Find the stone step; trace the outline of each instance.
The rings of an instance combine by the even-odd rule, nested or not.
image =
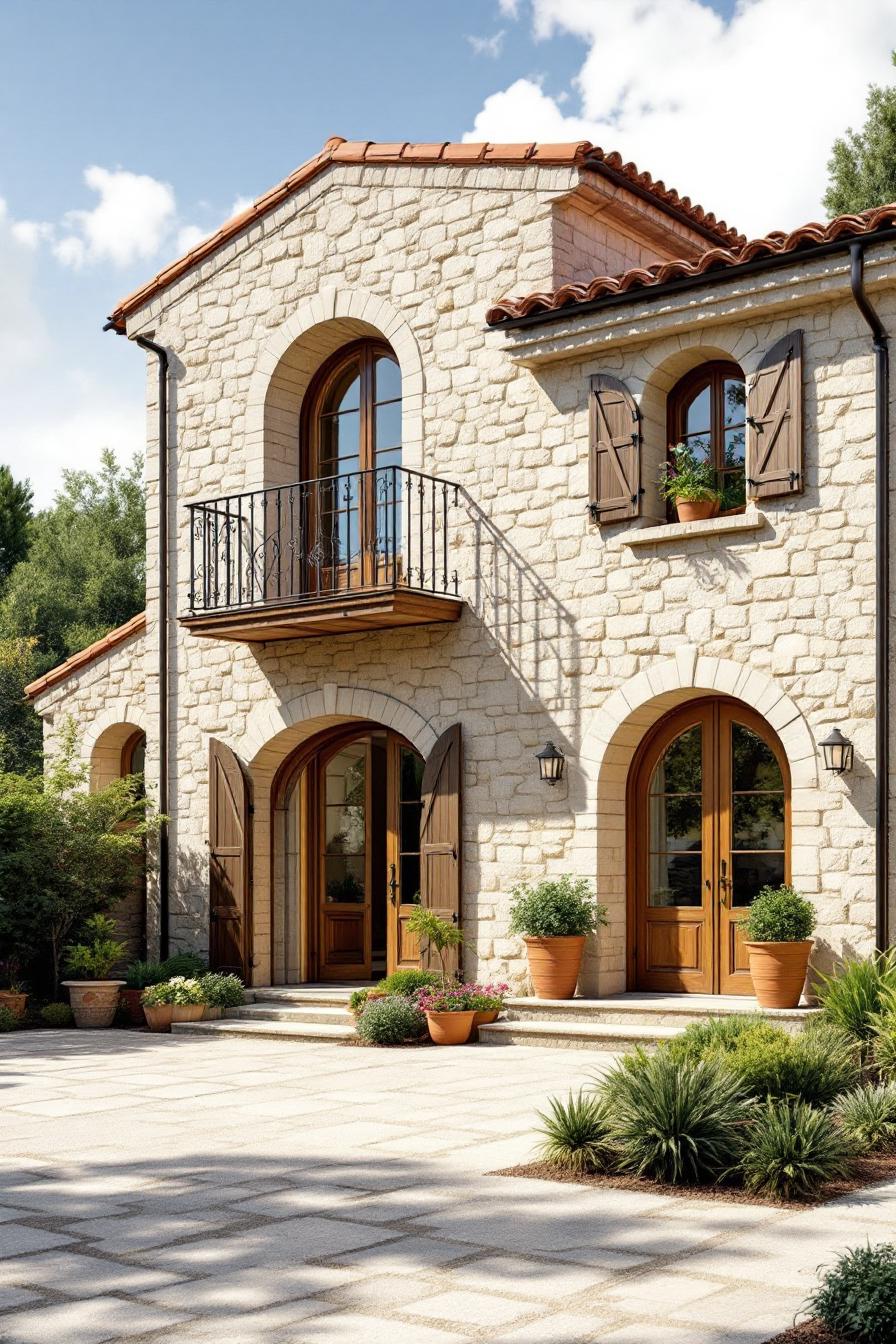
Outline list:
[[[351,1026],[354,1019],[345,1007],[262,1001],[225,1011],[224,1020],[263,1021],[280,1021],[311,1025],[330,1025]]]
[[[319,986],[294,986],[281,987],[255,987],[246,991],[253,1002],[271,1005],[289,1005],[315,1007],[329,1007],[347,1009],[352,991],[352,988]]]
[[[506,1001],[506,1016],[510,1021],[579,1024],[596,1023],[621,1026],[674,1027],[682,1029],[692,1022],[705,1021],[709,1018],[756,1014],[789,1031],[800,1031],[819,1010],[809,1007],[786,1010],[761,1009],[752,998],[735,996],[685,995],[681,996],[626,994],[601,999],[539,1000],[532,998],[511,998]]]
[[[321,1023],[291,1022],[272,1020],[250,1021],[224,1019],[217,1021],[172,1023],[172,1033],[209,1036],[246,1037],[296,1042],[325,1042],[334,1043],[355,1038],[354,1026]]]
[[[683,1027],[615,1024],[598,1022],[500,1020],[479,1028],[479,1041],[481,1045],[494,1046],[516,1045],[618,1052],[637,1046],[649,1047],[682,1035]]]

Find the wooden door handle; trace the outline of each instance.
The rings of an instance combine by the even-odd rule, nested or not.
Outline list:
[[[389,898],[392,904],[395,904],[397,899],[398,883],[396,875],[396,863],[390,863],[390,879],[388,884],[390,893]]]

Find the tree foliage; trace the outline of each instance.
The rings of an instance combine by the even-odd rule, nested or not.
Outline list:
[[[32,492],[29,482],[16,482],[8,465],[0,465],[0,588],[4,584],[14,566],[26,558],[29,548],[32,517]]]
[[[20,638],[0,639],[0,772],[17,771],[29,774],[40,770],[42,759],[42,730],[40,720],[25,700],[23,689],[37,674],[36,639]]]
[[[858,131],[849,128],[843,137],[835,140],[828,164],[829,185],[822,202],[830,215],[858,212],[896,201],[896,88],[870,85],[866,102],[867,114],[863,127]],[[896,66],[896,52],[892,60]]]

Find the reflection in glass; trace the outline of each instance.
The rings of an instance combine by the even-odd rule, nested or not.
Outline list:
[[[733,886],[732,903],[734,907],[748,907],[764,885],[776,886],[783,885],[785,878],[785,859],[783,853],[771,853],[736,853],[732,855],[732,870]]]
[[[771,748],[759,735],[740,724],[735,723],[732,727],[732,786],[735,791],[783,791],[783,781],[779,764]]]
[[[677,737],[666,749],[654,772],[649,792],[673,794],[701,792],[702,788],[702,725],[696,724]]]
[[[702,904],[701,880],[702,876],[702,726],[698,724],[686,730],[670,743],[654,770],[650,786],[648,829],[650,854],[648,903],[653,907],[698,906]]]
[[[365,899],[366,847],[366,785],[367,739],[349,744],[336,753],[325,766],[324,860],[325,895],[328,902],[363,903]]]
[[[361,904],[365,902],[365,862],[363,856],[326,856],[325,861],[325,893],[327,902]]]
[[[737,850],[756,850],[761,849],[784,850],[784,794],[748,794],[733,796],[733,847]]]
[[[378,356],[375,362],[374,383],[374,398],[377,403],[396,400],[400,400],[402,394],[400,369],[396,361],[388,356]]]
[[[420,861],[420,828],[422,811],[421,790],[424,764],[422,758],[412,749],[403,746],[400,750],[399,771],[399,863],[400,901],[407,904],[418,903],[420,899],[421,866]]]
[[[685,431],[687,435],[704,432],[709,432],[711,428],[711,407],[710,390],[708,385],[695,395],[687,408],[685,420]]]
[[[781,885],[785,879],[785,792],[781,768],[769,744],[755,732],[740,723],[731,725],[732,903],[735,908],[748,907],[763,885]]]
[[[648,903],[652,907],[699,907],[702,903],[701,878],[702,874],[702,860],[700,854],[652,854],[650,858]]]

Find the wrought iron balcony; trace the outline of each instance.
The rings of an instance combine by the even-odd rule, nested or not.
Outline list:
[[[457,574],[450,565],[449,534],[459,490],[453,483],[402,467],[390,466],[277,486],[190,505],[190,611],[181,621],[195,632],[220,638],[268,640],[457,619],[461,611]]]

